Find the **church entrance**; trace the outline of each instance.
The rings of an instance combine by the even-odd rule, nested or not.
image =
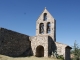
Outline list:
[[[44,57],[44,47],[40,45],[41,46],[37,46],[36,51],[36,57]]]

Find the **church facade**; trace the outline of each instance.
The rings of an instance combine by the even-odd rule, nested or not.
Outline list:
[[[56,21],[48,11],[46,8],[45,8],[41,15],[39,17],[37,21],[36,22],[36,36],[30,37],[31,45],[33,53],[34,56],[38,56],[39,57],[44,56],[45,57],[49,57],[56,52],[56,54],[64,56],[64,57],[66,60],[70,60],[70,51],[71,47],[65,44],[64,44],[57,42],[56,41]]]
[[[54,54],[61,55],[63,56],[65,60],[70,60],[70,53],[71,47],[65,44],[58,42],[56,42],[56,21],[48,11],[46,8],[45,8],[43,12],[41,14],[36,22],[36,36],[30,36],[16,32],[14,32],[14,31],[3,28],[0,28],[0,54],[4,55],[13,56],[21,56],[25,55],[26,56],[30,56],[32,55],[38,57],[50,57],[54,55]]]

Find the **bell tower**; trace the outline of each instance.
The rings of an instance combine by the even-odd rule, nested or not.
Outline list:
[[[43,12],[41,14],[36,22],[36,36],[41,36],[46,35],[50,36],[53,40],[54,41],[56,41],[56,21],[48,11],[46,8],[45,8]]]

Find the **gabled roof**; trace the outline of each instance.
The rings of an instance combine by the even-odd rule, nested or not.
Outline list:
[[[44,9],[37,20],[41,18],[39,17],[42,17],[44,13],[47,13],[53,20],[54,18],[49,12],[46,7]]]

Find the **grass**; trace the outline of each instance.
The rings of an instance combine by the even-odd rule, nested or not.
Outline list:
[[[15,57],[10,57],[2,55],[0,55],[0,60],[58,60],[60,59],[50,58],[39,57],[41,58],[32,56],[30,57],[17,57],[13,58]]]

